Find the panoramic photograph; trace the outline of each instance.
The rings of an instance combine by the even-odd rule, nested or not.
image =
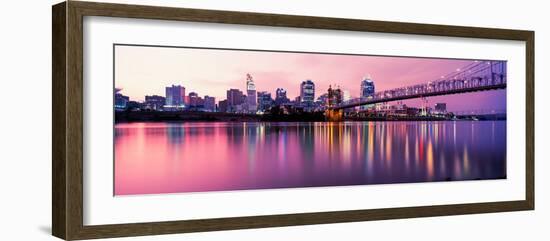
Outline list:
[[[462,59],[275,51],[116,44],[114,48],[113,110],[114,114],[114,196],[131,195],[296,188],[331,187],[340,186],[409,183],[441,182],[506,179],[506,93],[507,73],[506,60]]]

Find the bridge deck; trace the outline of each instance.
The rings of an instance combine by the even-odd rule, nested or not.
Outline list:
[[[474,92],[491,90],[500,89],[506,89],[506,83],[501,83],[503,84],[499,84],[484,86],[480,86],[468,88],[453,89],[451,90],[437,91],[420,93],[405,95],[395,96],[383,98],[376,98],[363,101],[348,103],[343,103],[340,105],[332,107],[331,109],[344,109],[359,106],[379,103],[410,99],[426,97],[456,94]]]

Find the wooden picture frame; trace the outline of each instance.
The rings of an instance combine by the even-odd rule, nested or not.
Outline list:
[[[53,5],[52,78],[53,129],[52,166],[52,232],[54,236],[69,240],[180,233],[300,225],[437,216],[528,210],[534,210],[534,32],[530,31],[423,24],[316,17],[175,8],[69,1]],[[426,206],[308,213],[176,221],[88,226],[83,224],[83,87],[83,16],[104,16],[122,18],[135,18],[235,24],[357,31],[458,37],[525,41],[526,73],[526,150],[525,163],[526,167],[525,200],[480,203]]]

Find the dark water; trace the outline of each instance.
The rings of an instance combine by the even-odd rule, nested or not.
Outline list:
[[[418,182],[506,178],[506,121],[447,121],[443,122],[392,122],[244,123],[210,122],[175,123],[125,123],[115,125],[115,195],[254,189],[303,187]]]

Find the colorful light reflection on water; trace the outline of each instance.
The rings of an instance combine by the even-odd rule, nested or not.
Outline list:
[[[338,122],[269,123],[253,122],[244,123],[218,122],[157,123],[120,123],[115,125],[115,195],[172,193],[233,190],[351,185],[489,179],[506,178],[506,121],[448,121],[444,122]]]

